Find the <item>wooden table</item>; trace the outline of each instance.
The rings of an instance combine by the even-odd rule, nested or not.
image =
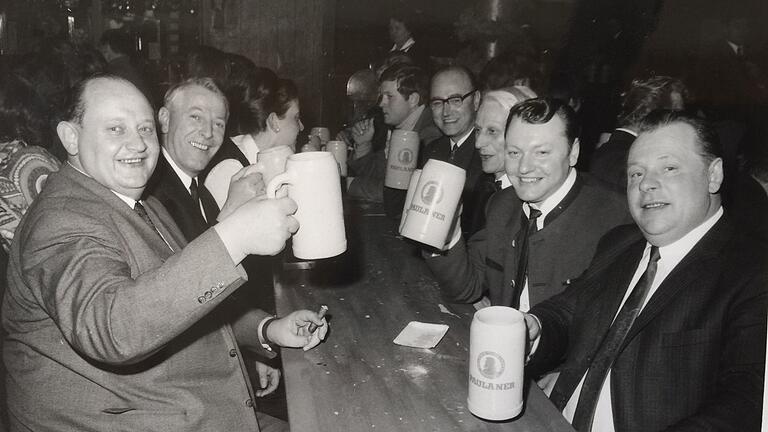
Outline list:
[[[527,392],[523,415],[512,421],[495,423],[481,420],[470,413],[466,404],[468,379],[467,372],[469,329],[474,309],[471,305],[449,304],[440,298],[438,288],[415,247],[397,236],[397,222],[383,216],[379,206],[347,205],[348,251],[340,257],[320,261],[311,269],[284,270],[276,281],[276,302],[278,313],[283,314],[299,308],[315,310],[323,303],[329,306],[330,331],[325,343],[310,351],[282,350],[291,432],[337,431],[574,431],[534,384]],[[400,346],[391,342],[411,320],[447,324],[451,329],[434,349],[420,349]]]

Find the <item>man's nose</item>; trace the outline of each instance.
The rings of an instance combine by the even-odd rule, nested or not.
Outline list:
[[[519,161],[519,164],[518,169],[521,174],[529,173],[533,170],[534,166],[532,162],[531,157],[527,155],[522,155]]]
[[[127,146],[126,146],[129,150],[137,152],[142,152],[146,150],[148,146],[143,139],[146,139],[137,133],[129,138]]]
[[[658,179],[654,173],[646,173],[640,182],[639,186],[640,190],[644,192],[648,192],[656,189],[659,187],[659,183]]]
[[[206,138],[212,138],[213,134],[212,132],[213,128],[213,122],[211,121],[204,121],[201,126],[200,133]]]

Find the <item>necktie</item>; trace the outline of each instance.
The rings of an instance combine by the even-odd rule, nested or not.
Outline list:
[[[451,143],[450,155],[450,159],[453,160],[455,154],[459,147],[457,144]]]
[[[497,180],[494,182],[495,188],[495,190],[498,191],[502,190],[502,182],[501,180]]]
[[[581,391],[572,424],[576,430],[583,432],[590,432],[598,398],[601,389],[618,351],[638,314],[641,308],[653,282],[660,256],[658,247],[652,245],[648,265],[644,273],[635,286],[619,312],[597,351],[586,375]]]
[[[142,218],[163,241],[165,244],[165,240],[157,229],[155,225],[152,221],[143,205],[137,200],[134,206],[134,211]]]
[[[219,212],[218,206],[210,193],[204,185],[198,185],[196,178],[193,178],[189,189],[191,197],[197,208],[200,208],[202,202],[202,207],[205,218],[209,225],[213,225],[215,222]]]
[[[537,231],[537,220],[541,215],[541,211],[529,206],[529,215],[526,221],[523,212],[523,219],[520,231],[517,238],[520,246],[517,270],[517,276],[515,280],[514,293],[512,300],[512,307],[518,309],[520,303],[520,299],[527,275],[529,236]]]

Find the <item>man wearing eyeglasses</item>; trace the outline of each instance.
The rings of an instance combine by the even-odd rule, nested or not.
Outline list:
[[[430,105],[435,124],[442,132],[444,136],[427,145],[421,159],[420,167],[430,158],[451,163],[468,171],[462,196],[463,208],[461,219],[462,232],[469,235],[482,228],[472,220],[477,206],[484,206],[485,202],[478,202],[477,196],[474,192],[481,181],[493,182],[492,176],[483,172],[480,156],[475,147],[474,124],[475,118],[480,102],[480,96],[474,77],[468,69],[460,66],[451,66],[440,70],[433,76],[431,84]]]

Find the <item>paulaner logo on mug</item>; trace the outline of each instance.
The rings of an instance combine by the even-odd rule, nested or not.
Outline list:
[[[439,183],[435,181],[429,181],[422,188],[420,196],[423,203],[428,206],[439,203],[442,199],[443,195],[443,191]]]
[[[401,164],[408,165],[412,163],[415,159],[414,152],[409,149],[406,148],[401,150],[398,155],[398,160]]]
[[[496,379],[504,372],[505,366],[504,359],[497,353],[490,351],[484,351],[477,356],[477,366],[483,377],[490,379]]]

